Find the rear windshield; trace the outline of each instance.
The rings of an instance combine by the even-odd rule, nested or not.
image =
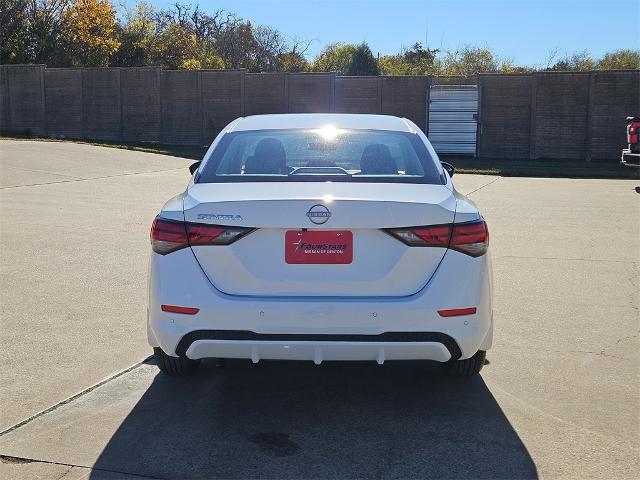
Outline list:
[[[442,184],[440,174],[433,159],[419,136],[415,133],[374,130],[348,130],[326,127],[312,130],[293,129],[289,130],[261,130],[236,132],[225,134],[206,162],[195,183],[289,181],[314,181],[381,182]]]

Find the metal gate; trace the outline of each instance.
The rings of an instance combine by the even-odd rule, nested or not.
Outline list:
[[[476,155],[477,122],[478,104],[478,90],[476,85],[435,85],[430,88],[429,105],[428,137],[437,153],[456,154]]]

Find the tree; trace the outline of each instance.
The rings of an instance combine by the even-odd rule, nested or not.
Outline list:
[[[358,46],[352,56],[348,69],[348,75],[356,76],[379,75],[380,73],[378,63],[366,42],[364,42]]]
[[[425,72],[433,65],[437,54],[440,50],[436,49],[423,48],[421,42],[417,42],[409,49],[404,49],[403,55],[404,61],[418,71]]]
[[[134,7],[128,8],[122,0],[118,0],[123,8],[121,23],[116,17],[115,0],[0,0],[0,63],[44,63],[51,67],[72,66],[140,66],[155,65],[166,68],[204,69],[244,68],[252,72],[295,72],[312,71],[335,72],[341,75],[472,75],[485,72],[518,73],[530,72],[534,69],[517,65],[513,59],[501,59],[488,48],[469,46],[444,52],[428,48],[417,42],[395,54],[375,58],[367,44],[334,43],[327,45],[310,64],[304,56],[311,42],[288,36],[269,26],[255,24],[223,9],[207,12],[198,5],[184,4],[179,0],[167,9],[158,10],[147,0],[138,0]],[[557,48],[550,52],[545,70],[583,71],[621,69],[640,69],[640,50],[623,49],[605,53],[601,59],[594,59],[586,50],[561,57]]]
[[[42,63],[52,66],[64,66],[68,64],[65,51],[60,41],[61,34],[64,29],[63,24],[64,13],[70,3],[70,0],[28,0],[26,11],[28,25],[27,30],[27,57],[29,63]]]
[[[560,71],[587,71],[594,70],[595,66],[595,62],[594,61],[586,50],[574,53],[570,56],[565,56],[565,58],[555,63],[549,70]]]
[[[29,59],[27,48],[28,44],[28,34],[27,0],[0,0],[0,63],[27,63]]]
[[[309,65],[307,61],[301,54],[294,52],[285,52],[287,53],[280,54],[277,59],[278,63],[277,70],[281,72],[288,72],[293,73],[304,72],[309,70]]]
[[[409,67],[404,60],[403,56],[400,53],[395,55],[386,55],[381,57],[378,62],[380,71],[382,75],[407,75],[408,73]]]
[[[65,50],[70,57],[72,66],[108,66],[110,57],[120,48],[120,41],[116,35],[116,13],[113,4],[107,0],[75,0],[64,12],[62,17],[64,26],[62,33],[62,39],[65,45]]]
[[[334,43],[326,46],[316,58],[311,67],[313,71],[326,72],[335,72],[341,75],[346,75],[354,53],[357,50],[357,46],[352,44]]]
[[[225,64],[215,47],[215,40],[209,36],[214,31],[217,24],[215,19],[204,14],[197,7],[193,10],[178,3],[169,11],[159,11],[145,1],[140,1],[131,9],[126,9],[120,32],[121,46],[112,60],[112,65],[125,66],[138,66],[153,65],[175,69],[224,69]]]
[[[607,53],[597,63],[597,69],[602,70],[629,69],[640,69],[640,51],[636,50],[622,49]]]
[[[190,58],[182,61],[178,67],[179,69],[188,70],[197,70],[202,69],[202,65],[200,61],[200,60],[194,58]]]
[[[146,66],[151,64],[154,46],[158,39],[158,25],[156,19],[157,13],[153,5],[145,1],[140,1],[131,9],[125,9],[123,23],[119,28],[118,34],[121,43],[119,48],[112,58],[112,64],[116,66]]]
[[[304,56],[312,42],[303,39],[299,37],[292,37],[283,44],[283,51],[277,55],[277,71],[284,72],[290,72],[295,73],[309,71],[312,67]]]
[[[203,68],[221,69],[226,67],[233,68],[242,68],[237,66],[244,60],[234,55],[238,53],[235,42],[240,39],[246,41],[250,39],[242,35],[236,35],[244,22],[236,14],[220,9],[216,10],[210,15],[203,12],[197,4],[193,11],[189,11],[189,15],[182,14],[174,8],[173,21],[180,21],[182,26],[195,35],[200,51],[201,61]]]
[[[171,23],[158,37],[158,39],[151,54],[153,64],[163,67],[173,69],[184,68],[188,69],[201,68],[201,63],[198,57],[198,47],[195,36],[178,23]]]
[[[277,70],[278,64],[278,57],[286,52],[286,40],[282,33],[276,29],[266,26],[259,25],[252,28],[254,42],[252,42],[254,49],[252,53],[251,63],[247,66],[251,71],[258,72],[272,72]]]
[[[200,46],[199,60],[202,68],[207,69],[225,69],[225,64],[222,58],[213,47],[206,45]]]
[[[500,61],[498,68],[498,72],[506,74],[523,73],[529,73],[534,70],[530,68],[516,65],[513,59],[508,58]]]
[[[497,69],[496,61],[492,51],[487,48],[481,48],[467,45],[460,49],[453,51],[447,51],[442,62],[442,73],[445,75],[455,75],[470,76],[479,73],[495,73]]]
[[[382,74],[387,75],[418,75],[439,74],[439,67],[436,61],[436,56],[439,50],[435,49],[424,49],[421,43],[417,42],[410,49],[404,48],[401,53],[394,55],[389,55],[381,57],[378,63]]]
[[[239,24],[231,26],[222,30],[216,39],[215,44],[217,49],[224,61],[227,68],[246,68],[252,71],[256,71],[256,67],[254,59],[254,53],[257,47],[253,32],[253,28],[250,22],[242,22]]]

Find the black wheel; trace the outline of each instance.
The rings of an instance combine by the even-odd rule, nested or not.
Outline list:
[[[198,368],[200,361],[198,360],[192,360],[187,358],[168,356],[160,347],[154,347],[154,355],[157,365],[162,372],[169,375],[173,375],[177,376],[186,375],[192,372]]]
[[[484,365],[486,357],[486,351],[479,350],[471,357],[467,359],[447,362],[441,364],[446,371],[453,376],[464,377],[470,377],[479,373]]]

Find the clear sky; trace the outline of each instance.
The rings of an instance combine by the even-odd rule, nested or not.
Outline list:
[[[199,3],[203,10],[210,11],[220,8],[232,11],[251,22],[273,26],[289,36],[295,36],[314,41],[306,55],[311,58],[327,44],[338,41],[356,43],[366,40],[374,53],[391,54],[418,41],[424,43],[427,35],[429,47],[451,49],[467,44],[489,47],[501,57],[513,59],[517,64],[531,66],[546,66],[551,49],[558,49],[560,57],[578,51],[587,50],[593,57],[599,57],[605,52],[622,48],[640,49],[640,0],[501,0],[438,0],[408,1],[372,0],[368,1],[250,0],[181,0],[181,3]],[[153,4],[163,9],[176,0],[149,0]],[[136,0],[126,0],[131,6]]]

